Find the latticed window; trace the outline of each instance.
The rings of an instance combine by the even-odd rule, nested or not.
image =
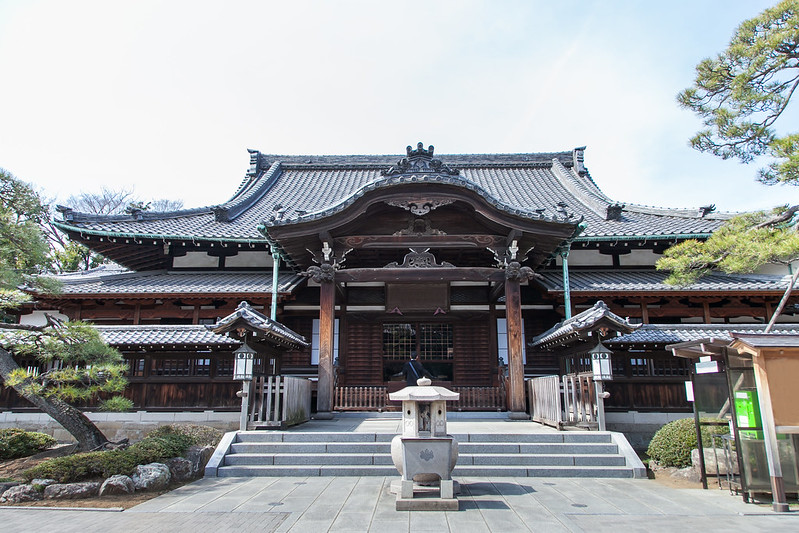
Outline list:
[[[210,376],[210,359],[206,358],[172,359],[153,358],[151,364],[150,376]]]
[[[453,343],[452,328],[451,324],[421,323],[394,323],[383,325],[383,354],[386,359],[408,359],[412,352],[417,352],[422,360],[453,359]]]

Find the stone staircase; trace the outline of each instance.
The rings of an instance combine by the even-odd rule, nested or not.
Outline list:
[[[459,458],[452,477],[573,477],[622,478],[645,477],[645,469],[622,434],[609,432],[571,432],[510,434],[480,433],[453,435],[459,441]],[[249,431],[228,433],[223,440],[206,468],[206,477],[305,476],[399,476],[390,456],[390,443],[395,434],[354,432]]]

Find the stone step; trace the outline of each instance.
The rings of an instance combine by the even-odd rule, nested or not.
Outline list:
[[[378,442],[390,443],[395,434],[386,433],[322,432],[249,431],[238,434],[237,442],[258,443],[294,442],[311,443],[326,442],[324,443],[337,442],[355,443]],[[593,432],[563,432],[559,433],[503,434],[454,434],[453,437],[460,443],[539,443],[546,444],[569,443],[612,443],[612,438],[609,433]]]
[[[302,477],[309,476],[399,476],[396,468],[392,465],[359,465],[355,466],[341,465],[252,465],[248,466],[228,466],[218,467],[217,477],[260,477],[283,476],[297,476]]]
[[[226,435],[212,459],[210,475],[229,476],[397,476],[390,454],[390,442],[396,435],[385,433],[258,431]],[[459,443],[459,458],[453,476],[584,477],[642,477],[645,471],[630,447],[610,433],[592,432],[564,432],[531,434],[474,434],[454,435]]]
[[[217,473],[218,477],[262,477],[297,476],[301,477],[324,476],[399,476],[394,465],[360,465],[356,466],[336,465],[254,465],[252,466],[227,466],[219,467]],[[633,478],[632,468],[624,467],[602,466],[538,466],[532,467],[491,465],[493,466],[456,466],[452,474],[453,478],[462,477],[583,477],[606,478]]]
[[[256,453],[236,453],[225,456],[225,466],[264,465],[393,465],[390,454],[346,453],[333,454],[293,453],[260,454]],[[625,458],[619,455],[612,455],[522,454],[459,454],[457,466],[495,466],[500,465],[515,466],[625,466]]]
[[[235,454],[243,453],[260,454],[289,453],[313,453],[317,454],[334,453],[359,453],[390,454],[390,443],[362,442],[343,443],[317,442],[313,443],[299,442],[238,442],[231,445],[231,451]],[[527,444],[487,442],[483,443],[468,442],[464,443],[459,443],[459,453],[464,454],[557,454],[571,455],[592,454],[616,454],[618,450],[616,444],[592,443],[547,443]]]

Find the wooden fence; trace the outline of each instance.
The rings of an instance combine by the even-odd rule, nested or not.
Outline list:
[[[311,382],[303,378],[278,376],[260,376],[255,378],[251,389],[250,416],[250,426],[254,428],[263,427],[282,427],[298,424],[309,420],[311,409]]]
[[[387,388],[384,386],[349,386],[345,387],[335,387],[334,405],[336,410],[377,410],[381,411],[386,409],[388,401]]]
[[[592,373],[588,372],[574,374],[568,374],[561,377],[553,375],[536,378],[528,380],[528,388],[531,404],[532,420],[559,428],[567,425],[583,427],[592,429],[597,427],[597,402]]]
[[[563,425],[563,414],[561,388],[561,381],[560,377],[555,375],[530,379],[527,381],[531,410],[531,417],[533,421],[559,428]]]
[[[459,400],[447,403],[447,409],[454,411],[482,410],[501,411],[506,410],[506,397],[504,387],[453,386],[452,391],[460,394]]]
[[[400,406],[399,402],[391,402],[388,397],[387,386],[348,386],[348,387],[335,387],[335,409],[342,411],[371,411],[398,410]],[[461,394],[458,401],[448,402],[448,410],[453,411],[483,410],[502,411],[506,409],[505,390],[501,387],[464,387],[453,386],[452,391]]]

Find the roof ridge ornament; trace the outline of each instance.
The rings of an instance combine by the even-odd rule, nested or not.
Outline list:
[[[392,166],[382,172],[382,176],[390,176],[411,173],[434,173],[450,175],[458,175],[460,171],[443,164],[441,160],[433,158],[434,146],[430,145],[425,150],[423,143],[419,142],[415,151],[409,144],[406,148],[407,157],[403,158],[394,166]]]

